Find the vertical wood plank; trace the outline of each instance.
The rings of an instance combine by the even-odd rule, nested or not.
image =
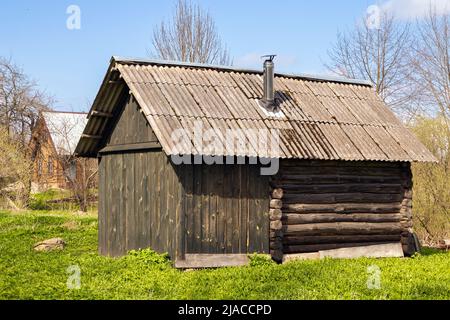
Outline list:
[[[225,196],[225,187],[224,183],[225,171],[225,164],[217,167],[217,189],[218,193],[217,202],[217,209],[216,222],[217,226],[216,233],[217,249],[217,253],[225,253],[226,249],[226,241],[225,237],[226,231],[226,202],[227,200]]]
[[[194,182],[193,165],[185,165],[184,168],[185,176],[184,209],[184,213],[186,221],[185,224],[186,228],[185,233],[185,252],[187,253],[192,252],[192,244],[195,240],[194,235],[194,221],[195,217],[194,206]]]
[[[239,220],[240,218],[239,227],[239,253],[247,253],[247,242],[248,234],[247,236],[248,213],[248,201],[249,203],[248,194],[248,166],[241,166],[240,187],[240,203]]]
[[[99,175],[99,179],[98,214],[98,251],[100,255],[107,255],[106,244],[107,238],[105,230],[106,224],[105,218],[106,216],[106,212],[105,208],[106,202],[106,194],[105,190],[106,186],[105,179],[106,172],[105,159],[103,158],[98,158]]]

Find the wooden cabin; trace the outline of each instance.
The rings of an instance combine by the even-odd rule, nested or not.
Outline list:
[[[83,171],[82,162],[72,161],[72,156],[84,128],[87,122],[87,113],[77,112],[46,111],[40,113],[36,126],[32,133],[30,141],[30,148],[33,160],[32,189],[36,191],[44,191],[50,189],[70,189],[70,181],[81,177]],[[96,167],[97,163],[94,161],[87,161],[89,167]]]
[[[407,255],[415,249],[412,233],[412,186],[411,161],[435,161],[434,157],[400,122],[365,81],[281,74],[273,74],[273,60],[266,61],[263,71],[159,61],[126,59],[113,57],[103,82],[89,114],[89,120],[76,149],[78,156],[99,157],[99,253],[117,257],[132,249],[150,247],[159,252],[167,252],[179,265],[191,258],[211,257],[224,260],[250,253],[267,253],[279,262],[287,254],[312,253],[325,250],[383,244],[398,244]]]

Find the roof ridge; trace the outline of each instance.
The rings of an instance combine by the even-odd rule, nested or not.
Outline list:
[[[117,56],[112,56],[111,62],[126,64],[142,64],[180,67],[201,68],[221,70],[231,72],[249,73],[258,74],[263,74],[263,70],[229,66],[208,64],[197,63],[167,60],[136,58],[129,58]],[[360,85],[373,87],[372,85],[368,80],[358,79],[353,79],[337,76],[317,75],[298,73],[277,73],[276,71],[275,76],[314,81],[321,82],[329,82]]]

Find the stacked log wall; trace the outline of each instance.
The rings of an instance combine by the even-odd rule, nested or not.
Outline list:
[[[412,238],[412,177],[409,163],[365,162],[323,161],[283,160],[278,175],[272,179],[271,222],[270,244],[272,255],[276,261],[283,254],[315,252],[322,250],[397,242],[402,243],[406,255],[414,253],[414,244]]]

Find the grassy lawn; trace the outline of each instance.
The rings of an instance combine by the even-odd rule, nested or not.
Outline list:
[[[78,216],[65,212],[35,212],[13,213],[0,211],[0,299],[450,299],[450,252],[434,252],[428,249],[411,259],[375,259],[300,261],[278,266],[261,258],[252,260],[252,266],[246,267],[184,272],[172,268],[164,256],[152,253],[148,250],[132,253],[120,259],[102,257],[97,254],[97,220],[94,215]],[[68,245],[63,251],[45,253],[35,252],[31,249],[34,243],[53,237],[63,237]],[[81,271],[81,289],[67,289],[67,267],[77,264]],[[368,269],[372,264],[381,269],[381,289],[367,289]]]

